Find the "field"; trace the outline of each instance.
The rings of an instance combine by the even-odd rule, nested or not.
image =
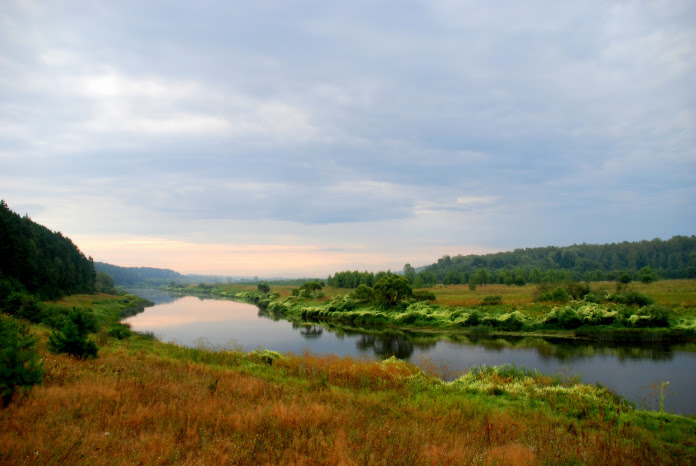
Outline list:
[[[45,328],[33,326],[46,371],[44,383],[0,411],[0,461],[4,464],[120,464],[131,463],[154,464],[515,464],[655,464],[696,462],[696,420],[668,414],[638,410],[601,387],[580,384],[560,376],[544,376],[513,367],[477,369],[448,384],[404,362],[390,360],[380,363],[333,356],[283,355],[266,351],[247,352],[183,348],[136,335],[123,341],[108,337],[101,341],[98,359],[81,360],[46,352]],[[72,298],[64,304],[90,307],[106,314],[127,305],[101,296]]]

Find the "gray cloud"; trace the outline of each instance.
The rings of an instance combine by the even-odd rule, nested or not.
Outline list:
[[[691,233],[696,219],[680,210],[695,202],[696,151],[695,96],[692,81],[696,66],[696,6],[685,0],[663,4],[587,2],[573,6],[542,1],[492,7],[486,2],[441,2],[356,2],[344,6],[308,1],[289,4],[256,3],[122,2],[105,4],[9,2],[0,21],[0,154],[2,195],[49,215],[61,203],[98,195],[105,206],[158,216],[162,230],[195,228],[196,222],[216,220],[277,222],[302,225],[294,239],[310,234],[323,242],[324,226],[337,225],[366,244],[396,228],[408,241],[506,248],[518,245],[605,241]],[[104,227],[137,232],[138,222],[119,220]],[[380,228],[366,235],[365,222],[377,222]],[[646,217],[659,218],[659,224],[639,220]],[[477,228],[460,225],[475,219]]]

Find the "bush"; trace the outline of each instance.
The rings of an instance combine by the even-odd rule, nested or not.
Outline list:
[[[567,306],[566,307],[554,309],[544,320],[544,324],[554,326],[565,329],[574,329],[579,327],[583,324],[583,320],[579,314],[575,310]]]
[[[35,349],[35,340],[30,334],[27,326],[6,318],[0,318],[0,396],[2,400],[3,406],[7,406],[11,401],[17,391],[30,389],[34,385],[42,383],[44,369],[40,358]]]
[[[502,296],[498,295],[491,295],[483,297],[483,298],[481,302],[482,305],[495,305],[502,304]]]
[[[263,282],[256,285],[258,290],[259,291],[265,294],[269,293],[270,289],[270,287],[268,284],[268,283]]]
[[[413,291],[413,293],[412,298],[416,301],[435,301],[436,297],[434,293],[430,291],[424,290],[416,290],[418,291]]]
[[[128,325],[124,324],[118,324],[113,327],[108,331],[108,335],[119,340],[127,339],[127,338],[131,337],[133,333],[132,333],[131,329]]]
[[[350,297],[360,302],[364,303],[372,301],[374,296],[374,292],[372,288],[364,284],[360,284],[350,295]]]
[[[472,327],[473,326],[479,325],[482,321],[482,315],[479,311],[475,311],[468,315],[466,322],[466,326]]]
[[[96,330],[96,321],[92,315],[74,308],[67,317],[65,324],[60,331],[54,331],[49,338],[49,351],[56,353],[66,353],[80,358],[95,357],[97,356],[98,349],[95,343],[87,338],[88,333]]]
[[[646,295],[635,291],[631,291],[624,294],[617,293],[610,295],[607,299],[608,301],[627,305],[636,305],[640,307],[651,305],[655,302],[653,299]]]

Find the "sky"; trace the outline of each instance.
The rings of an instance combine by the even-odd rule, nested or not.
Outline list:
[[[111,2],[4,0],[0,3],[0,197],[15,211],[71,238],[87,256],[117,265],[170,268],[185,273],[272,277],[326,276],[340,270],[401,270],[404,264],[428,265],[444,255],[484,253],[529,247],[646,240],[696,234],[696,1],[679,1],[395,1],[130,1]]]

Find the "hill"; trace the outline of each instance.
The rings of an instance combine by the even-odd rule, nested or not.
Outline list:
[[[3,199],[0,203],[0,286],[4,295],[12,291],[25,291],[45,299],[51,299],[64,295],[93,292],[95,285],[95,272],[92,259],[86,257],[70,239],[62,235],[34,222],[27,216],[22,217],[11,210]]]

